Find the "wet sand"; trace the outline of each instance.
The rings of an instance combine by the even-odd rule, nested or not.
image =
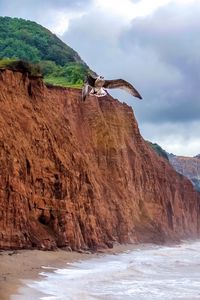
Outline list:
[[[50,272],[54,268],[64,268],[66,264],[71,262],[88,259],[101,255],[118,253],[133,249],[137,245],[118,245],[111,249],[107,249],[93,254],[91,253],[85,253],[71,252],[63,250],[51,251],[29,250],[5,251],[0,251],[0,300],[12,300],[23,299],[16,296],[20,294],[20,289],[24,287],[23,281],[35,279],[39,278],[39,273],[44,270],[41,266],[49,267]],[[34,295],[32,298],[26,300],[34,299]]]

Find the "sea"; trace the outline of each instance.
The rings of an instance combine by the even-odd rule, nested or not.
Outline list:
[[[125,251],[123,253],[104,255],[86,260],[66,264],[60,269],[49,270],[48,267],[43,266],[43,270],[38,280],[26,282],[26,288],[19,299],[36,300],[134,300],[193,300],[200,299],[200,241],[190,242],[186,241],[178,245],[165,246],[149,245],[138,245],[134,249]]]

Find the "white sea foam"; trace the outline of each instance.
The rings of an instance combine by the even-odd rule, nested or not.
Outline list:
[[[200,299],[200,242],[187,242],[180,245],[169,247],[147,246],[123,253],[116,255],[107,255],[85,261],[69,264],[63,269],[58,269],[51,273],[45,271],[41,273],[43,280],[28,283],[29,288],[45,293],[47,296],[40,296],[36,300],[132,300],[193,300]]]

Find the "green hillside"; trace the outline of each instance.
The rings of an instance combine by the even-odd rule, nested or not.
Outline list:
[[[43,74],[46,82],[67,86],[70,85],[81,85],[89,69],[87,65],[81,60],[80,56],[76,52],[48,30],[40,25],[34,22],[16,18],[4,17],[0,17],[0,59],[10,58],[13,59],[26,61],[34,64],[40,67],[41,71]]]
[[[151,148],[160,156],[164,158],[169,161],[169,159],[166,151],[160,147],[157,143],[153,143],[149,141],[146,141]]]

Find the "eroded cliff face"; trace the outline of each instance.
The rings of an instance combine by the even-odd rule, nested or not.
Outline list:
[[[69,246],[73,249],[95,249],[99,247],[111,247],[113,242],[163,242],[180,238],[193,237],[199,236],[199,194],[194,191],[191,183],[184,177],[176,173],[166,161],[158,156],[144,141],[140,134],[132,109],[109,96],[101,98],[89,97],[85,102],[81,102],[81,92],[77,90],[51,87],[47,88],[40,79],[29,78],[24,74],[5,70],[0,73],[0,248],[35,248],[50,249]]]

